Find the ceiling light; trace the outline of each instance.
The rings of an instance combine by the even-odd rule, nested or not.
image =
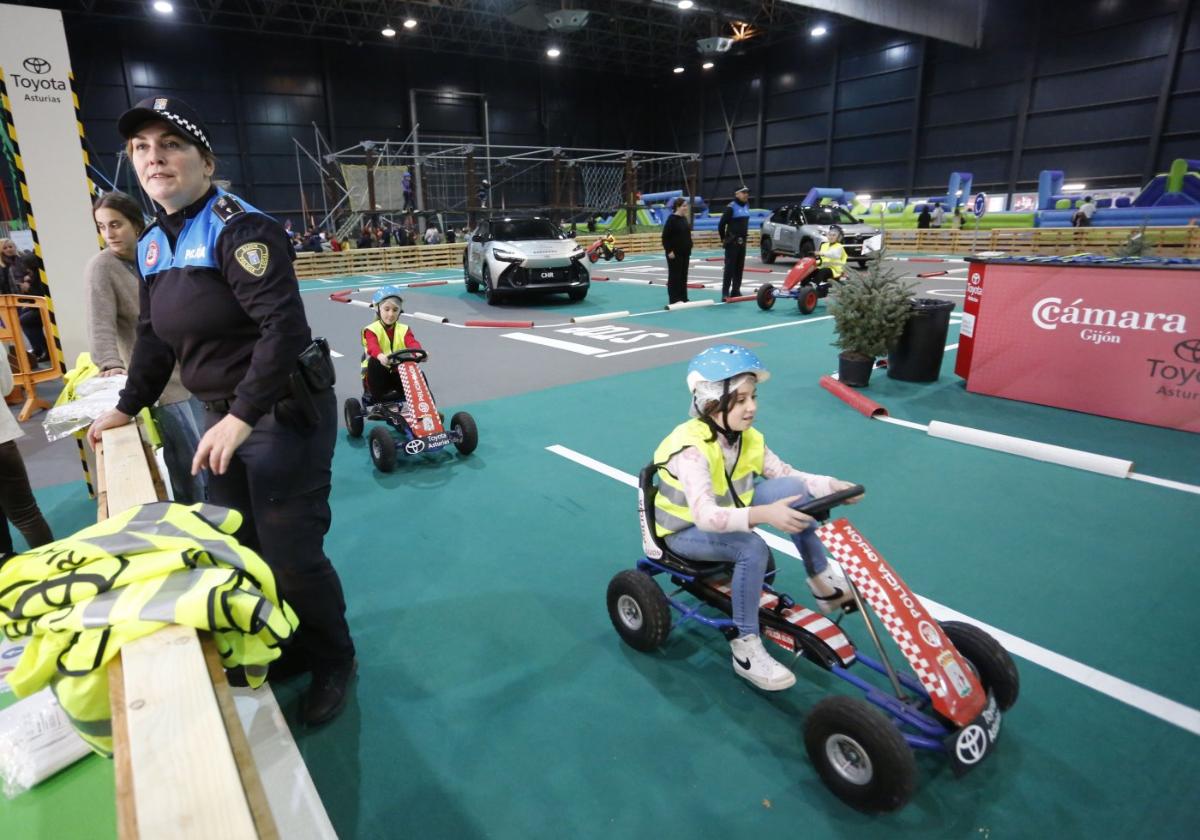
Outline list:
[[[395,29],[388,23],[381,31],[381,33],[384,37],[391,38],[397,34]]]
[[[153,9],[157,12],[164,15],[173,13],[174,9],[173,4],[164,0],[156,0],[153,4]]]
[[[417,25],[417,20],[413,18],[406,18],[403,23],[403,27],[410,30],[415,28]]]
[[[707,61],[702,64],[702,68],[706,70],[714,68],[714,62],[710,61]]]
[[[680,10],[687,10],[693,8],[694,4],[693,0],[679,0],[677,5]]]
[[[822,25],[817,25],[810,30],[810,35],[815,38],[819,38],[827,34],[827,28]]]
[[[558,58],[561,54],[561,50],[556,47],[551,47],[546,50],[546,55],[551,58]]]
[[[1062,186],[1063,191],[1082,191],[1086,189],[1086,184],[1082,183],[1067,183]]]
[[[677,66],[673,68],[673,73],[677,74],[681,74],[685,72],[685,68],[682,66]]]

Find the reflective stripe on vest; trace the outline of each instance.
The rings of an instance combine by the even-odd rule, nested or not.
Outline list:
[[[690,446],[696,447],[705,457],[708,462],[713,493],[717,503],[723,507],[747,507],[752,503],[755,479],[764,469],[765,447],[761,433],[752,428],[742,433],[740,449],[731,475],[727,477],[721,448],[707,424],[697,418],[677,426],[663,441],[655,451],[654,462],[658,467],[658,489],[655,499],[655,525],[657,534],[661,537],[695,525],[681,482],[665,468],[666,463],[677,453]]]
[[[366,337],[368,332],[376,336],[382,353],[389,355],[394,352],[406,348],[405,339],[409,331],[407,326],[397,321],[394,326],[392,339],[388,337],[385,327],[380,320],[376,320],[364,328],[362,336],[363,357],[360,369],[365,372],[368,366],[369,360]]]
[[[819,250],[822,266],[830,269],[836,279],[843,275],[847,261],[847,254],[841,243],[832,244],[827,241],[822,243]]]

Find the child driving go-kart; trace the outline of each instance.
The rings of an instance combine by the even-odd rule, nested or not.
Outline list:
[[[826,283],[841,281],[846,269],[847,255],[842,243],[843,231],[839,225],[833,224],[828,229],[826,236],[826,241],[821,244],[817,257],[819,268],[810,276],[809,281],[818,285]]]
[[[796,262],[779,288],[769,283],[763,283],[756,293],[757,305],[764,310],[772,309],[778,298],[791,298],[796,300],[801,314],[809,314],[814,311],[819,300],[828,296],[832,285],[842,281],[847,263],[847,254],[842,243],[843,231],[839,225],[834,224],[829,227],[826,240],[821,245],[817,255],[810,257],[803,257]]]
[[[606,262],[615,258],[618,262],[623,261],[626,252],[621,248],[617,247],[615,237],[611,232],[602,237],[597,239],[586,251],[589,261],[595,263],[602,257]]]
[[[795,509],[811,499],[854,487],[851,483],[794,469],[766,447],[762,434],[753,425],[757,412],[757,386],[770,376],[755,353],[736,344],[714,345],[692,359],[686,379],[692,397],[689,420],[676,427],[659,445],[653,456],[659,484],[651,519],[647,523],[673,552],[697,562],[734,562],[731,594],[733,619],[739,635],[730,642],[734,672],[763,690],[784,690],[795,683],[795,675],[768,654],[759,638],[759,601],[770,555],[766,542],[752,530],[758,525],[770,525],[789,534],[805,563],[809,586],[822,612],[829,613],[854,602],[848,585],[840,573],[830,566],[813,518]]]
[[[422,346],[408,326],[398,322],[403,305],[400,289],[390,285],[377,290],[372,297],[372,304],[379,316],[362,330],[361,339],[364,354],[361,367],[364,389],[376,402],[383,400],[387,394],[402,393],[403,387],[396,363],[388,358],[396,351],[404,349],[423,350]]]

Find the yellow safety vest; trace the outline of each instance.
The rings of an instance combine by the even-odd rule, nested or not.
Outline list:
[[[365,328],[361,337],[363,352],[363,357],[361,365],[361,369],[364,374],[368,366],[369,359],[367,351],[366,333],[369,332],[375,335],[384,354],[388,355],[398,350],[405,349],[405,338],[409,331],[407,326],[397,321],[394,327],[394,336],[390,340],[382,321],[377,319]]]
[[[294,633],[299,623],[291,607],[280,600],[271,570],[261,558],[231,537],[243,520],[239,512],[203,503],[188,506],[164,502],[132,507],[80,532],[11,558],[0,568],[0,629],[10,640],[32,636],[15,669],[6,677],[17,697],[25,697],[49,685],[77,730],[96,752],[109,756],[113,748],[106,664],[128,643],[173,623],[211,631],[225,667],[245,666],[248,682],[256,688],[265,679],[268,663],[280,656],[280,644]]]
[[[828,267],[832,272],[834,278],[839,278],[843,275],[847,261],[847,256],[844,248],[840,242],[832,244],[827,241],[821,244],[819,251],[822,267]]]
[[[709,466],[713,492],[718,504],[727,507],[748,507],[752,503],[755,477],[762,474],[764,468],[765,446],[762,434],[751,427],[742,433],[739,454],[731,474],[727,475],[720,445],[709,426],[696,417],[679,425],[660,444],[654,454],[654,462],[658,467],[659,485],[655,500],[655,520],[656,532],[660,537],[693,526],[694,522],[681,482],[664,467],[675,454],[690,446],[694,446],[704,454]]]

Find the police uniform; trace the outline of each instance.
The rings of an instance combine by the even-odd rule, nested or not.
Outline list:
[[[739,296],[745,258],[750,213],[748,203],[739,202],[735,199],[726,208],[718,223],[718,234],[724,244],[724,270],[722,282],[722,298]],[[746,191],[744,187],[736,192]]]
[[[131,415],[156,401],[178,358],[183,384],[206,405],[208,429],[231,413],[253,428],[248,438],[238,447],[225,474],[209,477],[209,501],[239,510],[245,518],[237,539],[261,554],[275,573],[280,592],[298,614],[302,628],[288,653],[320,677],[348,680],[355,652],[346,621],[341,582],[322,546],[330,524],[331,463],[336,433],[336,404],[332,387],[313,396],[317,415],[313,428],[302,428],[275,407],[289,394],[289,379],[311,337],[292,264],[294,252],[283,228],[274,220],[241,199],[212,186],[200,199],[176,213],[161,213],[139,239],[137,264],[142,278],[137,339],[117,409]],[[127,138],[148,120],[162,119],[179,126],[188,137],[209,146],[204,128],[185,103],[174,99],[152,97],[121,117],[120,131]]]

